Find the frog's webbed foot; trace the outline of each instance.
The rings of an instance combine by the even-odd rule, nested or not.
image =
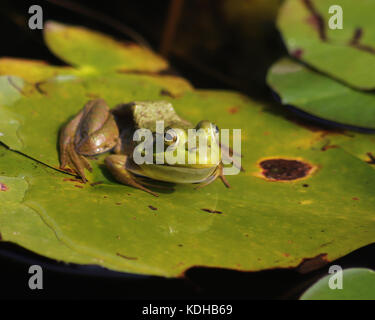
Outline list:
[[[115,155],[110,155],[105,159],[105,163],[107,167],[115,178],[118,181],[123,184],[131,186],[152,194],[154,196],[158,197],[158,194],[154,192],[147,188],[137,180],[136,176],[126,169],[126,165],[127,157],[126,155],[117,155],[113,154]]]
[[[225,177],[223,173],[223,165],[220,163],[214,173],[206,180],[202,183],[198,185],[195,189],[200,189],[212,183],[213,182],[218,178],[222,179],[221,180],[227,188],[229,188],[231,187],[229,183]]]
[[[88,182],[87,181],[84,170],[85,169],[89,170],[91,173],[92,169],[92,168],[90,164],[86,158],[76,152],[73,143],[69,143],[68,147],[67,148],[68,163],[69,167],[73,169],[81,178],[84,183]],[[62,170],[63,169],[65,168],[61,166]]]
[[[60,137],[59,141],[60,145],[60,167],[63,171],[67,166],[71,168],[75,173],[79,175],[84,183],[87,182],[84,171],[85,168],[91,171],[91,167],[87,159],[83,156],[77,153],[75,149],[74,139],[76,130],[78,126],[85,111],[84,109],[76,115],[60,132]]]

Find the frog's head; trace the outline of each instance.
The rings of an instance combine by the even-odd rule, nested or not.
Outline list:
[[[153,179],[158,180],[180,183],[192,183],[204,181],[216,170],[221,161],[220,147],[219,142],[219,128],[213,123],[205,120],[199,122],[195,128],[196,136],[193,131],[189,133],[189,129],[166,127],[164,133],[164,149],[161,154],[154,151],[153,156],[154,164],[144,164],[141,166],[144,175]],[[164,156],[164,164],[157,164],[157,159]]]

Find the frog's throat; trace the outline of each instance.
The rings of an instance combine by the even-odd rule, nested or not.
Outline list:
[[[156,180],[174,183],[199,183],[204,181],[212,175],[217,170],[217,165],[173,165],[168,165],[146,164],[138,165],[133,162],[128,164],[126,168],[131,172],[135,174]]]

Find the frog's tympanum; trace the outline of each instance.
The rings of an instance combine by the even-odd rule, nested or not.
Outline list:
[[[223,167],[220,154],[219,135],[219,130],[216,125],[206,120],[199,122],[195,129],[199,132],[194,148],[187,142],[189,138],[188,129],[193,128],[191,124],[178,116],[170,103],[165,101],[139,101],[121,105],[111,111],[103,99],[96,99],[88,102],[84,107],[62,130],[60,134],[60,160],[62,169],[69,167],[86,183],[84,168],[91,171],[91,167],[88,159],[93,156],[110,151],[114,152],[106,157],[105,162],[108,169],[119,182],[145,191],[157,196],[157,194],[146,187],[152,185],[151,181],[161,181],[173,183],[199,183],[198,188],[209,184],[219,177],[228,188],[229,186],[223,174]],[[157,149],[154,138],[152,148],[151,161],[140,163],[135,160],[140,142],[134,141],[133,136],[137,129],[148,129],[153,138],[159,134],[157,128],[157,121],[164,121],[165,128],[161,138],[162,148]],[[160,163],[161,158],[167,159],[172,158],[178,153],[187,161],[166,162]],[[203,157],[198,151],[200,141],[206,141],[206,152]],[[141,155],[145,157],[145,149],[139,148]],[[203,140],[199,140],[199,135],[204,135]],[[219,156],[215,157],[211,156],[216,152]]]

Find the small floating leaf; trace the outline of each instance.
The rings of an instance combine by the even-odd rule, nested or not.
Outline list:
[[[287,47],[290,54],[334,78],[360,89],[375,89],[375,26],[373,22],[373,13],[375,9],[375,2],[371,0],[354,1],[350,0],[338,0],[331,2],[324,0],[286,0],[280,11],[277,24],[284,38]],[[329,13],[329,9],[332,5],[341,7],[343,11],[343,29],[331,29],[328,22],[331,18],[335,20],[334,14],[338,14],[336,9]]]
[[[308,113],[321,118],[347,125],[375,129],[375,95],[371,93],[357,91],[338,82],[289,59],[282,59],[271,67],[268,74],[267,81],[271,87],[281,98],[283,105],[292,105]]]
[[[322,278],[313,285],[301,296],[300,300],[375,300],[375,273],[373,270],[364,268],[352,268],[348,269],[344,269],[340,274],[332,273]],[[331,283],[332,289],[329,285],[332,277]]]

